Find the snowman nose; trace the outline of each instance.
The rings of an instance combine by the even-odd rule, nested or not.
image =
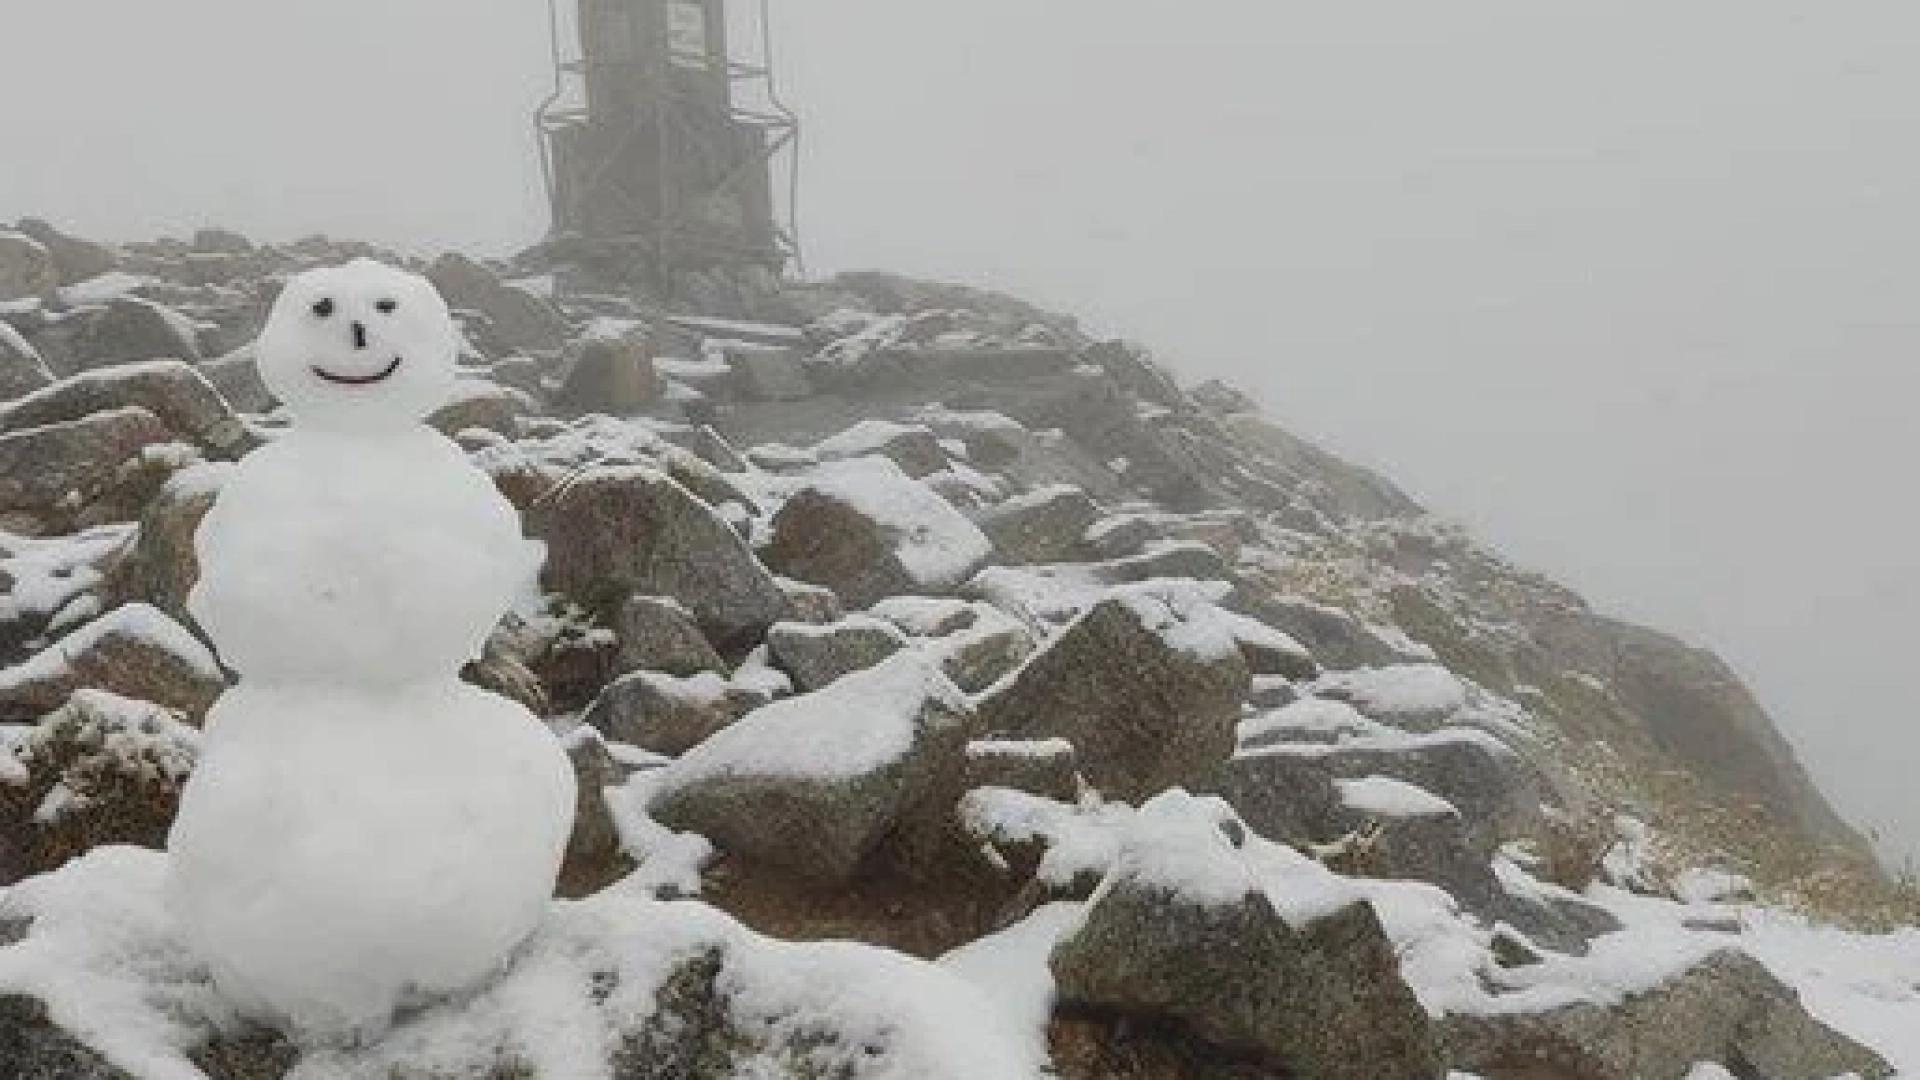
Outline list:
[[[366,328],[362,322],[355,322],[352,326],[354,345],[356,349],[365,349],[368,344]]]

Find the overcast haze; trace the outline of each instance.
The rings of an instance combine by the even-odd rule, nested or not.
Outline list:
[[[876,266],[994,285],[1081,314],[1096,328],[1144,340],[1187,374],[1231,377],[1291,426],[1384,471],[1515,558],[1577,584],[1598,604],[1715,646],[1749,676],[1841,807],[1864,824],[1898,827],[1907,851],[1920,851],[1920,740],[1910,612],[1920,595],[1911,473],[1920,431],[1910,417],[1920,337],[1920,75],[1911,58],[1920,12],[1898,3],[1296,5],[1265,0],[778,0],[782,80],[806,125],[805,236],[814,271]],[[548,85],[545,0],[353,0],[285,5],[246,0],[8,0],[0,81],[0,220],[35,213],[85,232],[125,239],[216,222],[274,238],[319,231],[426,249],[453,245],[501,254],[536,239],[545,222],[529,116]]]

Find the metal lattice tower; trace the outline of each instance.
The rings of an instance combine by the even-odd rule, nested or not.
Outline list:
[[[542,158],[552,209],[552,235],[617,246],[658,273],[756,265],[778,271],[799,255],[793,217],[797,194],[798,119],[779,100],[771,70],[771,32],[765,0],[729,24],[726,0],[579,0],[569,27],[560,0],[551,0],[557,88],[538,113]],[[729,49],[732,37],[757,30],[762,54],[751,62]]]

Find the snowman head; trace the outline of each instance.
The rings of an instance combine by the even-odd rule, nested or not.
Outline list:
[[[343,265],[304,272],[288,281],[256,345],[256,362],[264,383],[303,426],[346,431],[398,430],[417,424],[447,400],[455,384],[459,337],[445,301],[426,279],[366,258]]]

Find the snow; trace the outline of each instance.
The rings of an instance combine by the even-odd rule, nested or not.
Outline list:
[[[11,591],[0,597],[0,622],[10,623],[24,619],[50,616],[102,581],[101,567],[109,556],[133,541],[139,527],[135,523],[118,523],[90,529],[74,535],[30,539],[0,532],[0,580],[12,581]]]
[[[1049,1025],[1057,991],[1048,962],[1055,945],[1077,927],[1084,916],[1083,903],[1053,903],[1042,906],[1012,926],[954,950],[939,959],[940,966],[966,980],[990,997],[1009,1024],[1027,1033],[1029,1051],[1037,1055],[1047,1054]]]
[[[1497,737],[1477,729],[1461,728],[1446,728],[1431,733],[1407,734],[1390,728],[1378,733],[1344,734],[1330,742],[1279,743],[1241,749],[1239,756],[1248,757],[1277,754],[1305,757],[1323,757],[1342,750],[1410,751],[1458,743],[1473,743],[1499,755],[1512,755],[1514,751]]]
[[[697,360],[670,358],[656,358],[653,365],[661,375],[672,378],[707,380],[730,377],[732,367],[724,360],[703,359]]]
[[[1150,632],[1157,634],[1170,648],[1203,662],[1215,662],[1239,657],[1240,648],[1234,633],[1236,623],[1216,604],[1231,587],[1222,582],[1197,582],[1180,579],[1164,579],[1117,587],[1107,594],[1127,607]]]
[[[1021,758],[1040,760],[1050,760],[1074,756],[1075,749],[1071,741],[1061,738],[1025,739],[981,739],[970,741],[965,749],[969,757],[990,759]]]
[[[1009,789],[988,787],[968,792],[958,808],[959,819],[969,834],[989,844],[1043,843],[1046,848],[1034,877],[1045,885],[1066,888],[1085,876],[1103,877],[1115,863],[1136,811],[1124,803],[1107,803],[1092,797],[1076,806]]]
[[[1819,925],[1786,913],[1751,907],[1742,909],[1741,944],[1781,979],[1796,988],[1809,1011],[1831,1026],[1878,1050],[1902,1076],[1920,1077],[1920,971],[1920,926],[1885,934],[1857,934]]]
[[[848,675],[817,692],[780,701],[756,710],[702,743],[660,772],[661,791],[729,776],[778,775],[820,780],[845,779],[867,774],[898,760],[913,747],[926,708],[934,703],[960,714],[969,710],[967,699],[925,657],[903,652],[871,668]]]
[[[156,278],[119,271],[111,271],[59,290],[61,300],[67,307],[77,307],[101,305],[113,300],[130,295],[140,289],[162,283]]]
[[[740,339],[745,342],[797,346],[805,343],[805,332],[799,328],[787,325],[699,316],[673,315],[665,320],[675,326],[716,337]]]
[[[849,943],[789,944],[760,937],[711,908],[692,902],[655,902],[614,890],[586,901],[545,904],[538,928],[505,973],[466,998],[427,1007],[382,1040],[355,1047],[334,1042],[311,1044],[289,1080],[379,1080],[401,1070],[439,1075],[489,1075],[505,1056],[522,1062],[536,1074],[582,1080],[613,1080],[609,1051],[658,1012],[660,988],[687,963],[709,955],[720,962],[717,998],[734,1028],[755,1041],[790,1045],[828,1073],[872,1080],[1039,1080],[1045,1057],[1029,1026],[1011,1019],[1005,1005],[951,970],[883,950]],[[0,951],[0,992],[31,994],[47,1002],[53,1020],[140,1080],[205,1080],[186,1053],[214,1029],[231,1030],[236,1020],[172,926],[164,907],[165,858],[155,852],[108,847],[0,895],[0,917],[35,917],[26,942]],[[742,1063],[739,1075],[784,1075],[771,1055]]]
[[[212,680],[224,679],[217,661],[202,643],[177,622],[147,603],[131,603],[116,609],[84,625],[14,667],[0,671],[0,694],[28,684],[62,679],[71,675],[73,659],[95,650],[107,637],[134,638],[187,663],[197,674]]]
[[[662,773],[658,768],[634,776],[624,786],[607,790],[605,794],[624,851],[638,863],[635,871],[616,885],[617,889],[668,898],[700,896],[703,890],[703,872],[717,854],[711,842],[696,834],[675,831],[652,818],[646,810],[659,786]]]
[[[0,782],[11,776],[22,782],[43,754],[73,754],[33,817],[41,825],[53,824],[66,815],[92,808],[99,793],[90,789],[99,782],[131,777],[156,788],[177,789],[192,772],[200,745],[200,733],[162,707],[96,689],[76,690],[67,706],[0,749],[7,767],[0,770]]]
[[[1260,889],[1221,826],[1233,813],[1217,800],[1199,798],[1180,791],[1164,792],[1145,803],[1134,817],[1107,883],[1109,887],[1117,880],[1164,889],[1186,901],[1207,906],[1233,906]]]
[[[938,592],[960,585],[993,554],[991,541],[959,511],[930,488],[912,479],[890,460],[871,456],[825,463],[810,475],[808,486],[845,503],[882,526],[893,538],[895,554],[905,571],[922,590]]]
[[[1393,738],[1399,734],[1396,730],[1365,717],[1348,703],[1331,699],[1306,697],[1273,711],[1254,716],[1241,722],[1237,731],[1241,746],[1252,748],[1280,741],[1336,743],[1354,737]]]
[[[957,599],[913,596],[896,596],[883,599],[869,608],[870,614],[886,620],[907,634],[919,637],[941,637],[975,625],[983,612],[996,611],[988,606]]]
[[[1215,617],[1243,645],[1304,657],[1311,655],[1309,651],[1293,637],[1256,619],[1222,608]]]
[[[1099,576],[1097,567],[1077,564],[1064,564],[1055,566],[989,566],[968,582],[968,592],[977,594],[997,608],[1012,613],[1037,632],[1064,626],[1105,596],[1112,586]]]
[[[1674,876],[1671,886],[1672,895],[1681,902],[1691,904],[1708,904],[1737,899],[1753,894],[1753,885],[1747,877],[1727,871],[1705,868],[1691,868]]]
[[[1459,811],[1452,803],[1422,788],[1390,777],[1370,776],[1355,779],[1337,780],[1336,784],[1342,802],[1346,807],[1364,813],[1386,818],[1408,818],[1446,816],[1459,817]]]
[[[1362,711],[1390,722],[1404,718],[1423,719],[1445,719],[1464,709],[1468,702],[1466,687],[1454,674],[1438,664],[1405,664],[1335,673],[1323,677],[1316,686],[1320,692],[1337,692],[1350,697]]]
[[[758,647],[745,658],[735,670],[731,678],[732,685],[742,691],[776,697],[791,693],[794,688],[790,676],[772,665],[769,648],[764,645]]]
[[[875,316],[860,312],[842,311],[828,316],[815,325],[830,326],[836,331],[836,339],[818,352],[819,361],[842,366],[854,366],[875,352],[897,346],[909,326],[909,317],[904,315]]]
[[[932,433],[925,427],[875,419],[866,419],[815,444],[813,450],[821,460],[833,460],[853,458],[879,453],[889,443],[899,438],[919,436],[931,437]]]

